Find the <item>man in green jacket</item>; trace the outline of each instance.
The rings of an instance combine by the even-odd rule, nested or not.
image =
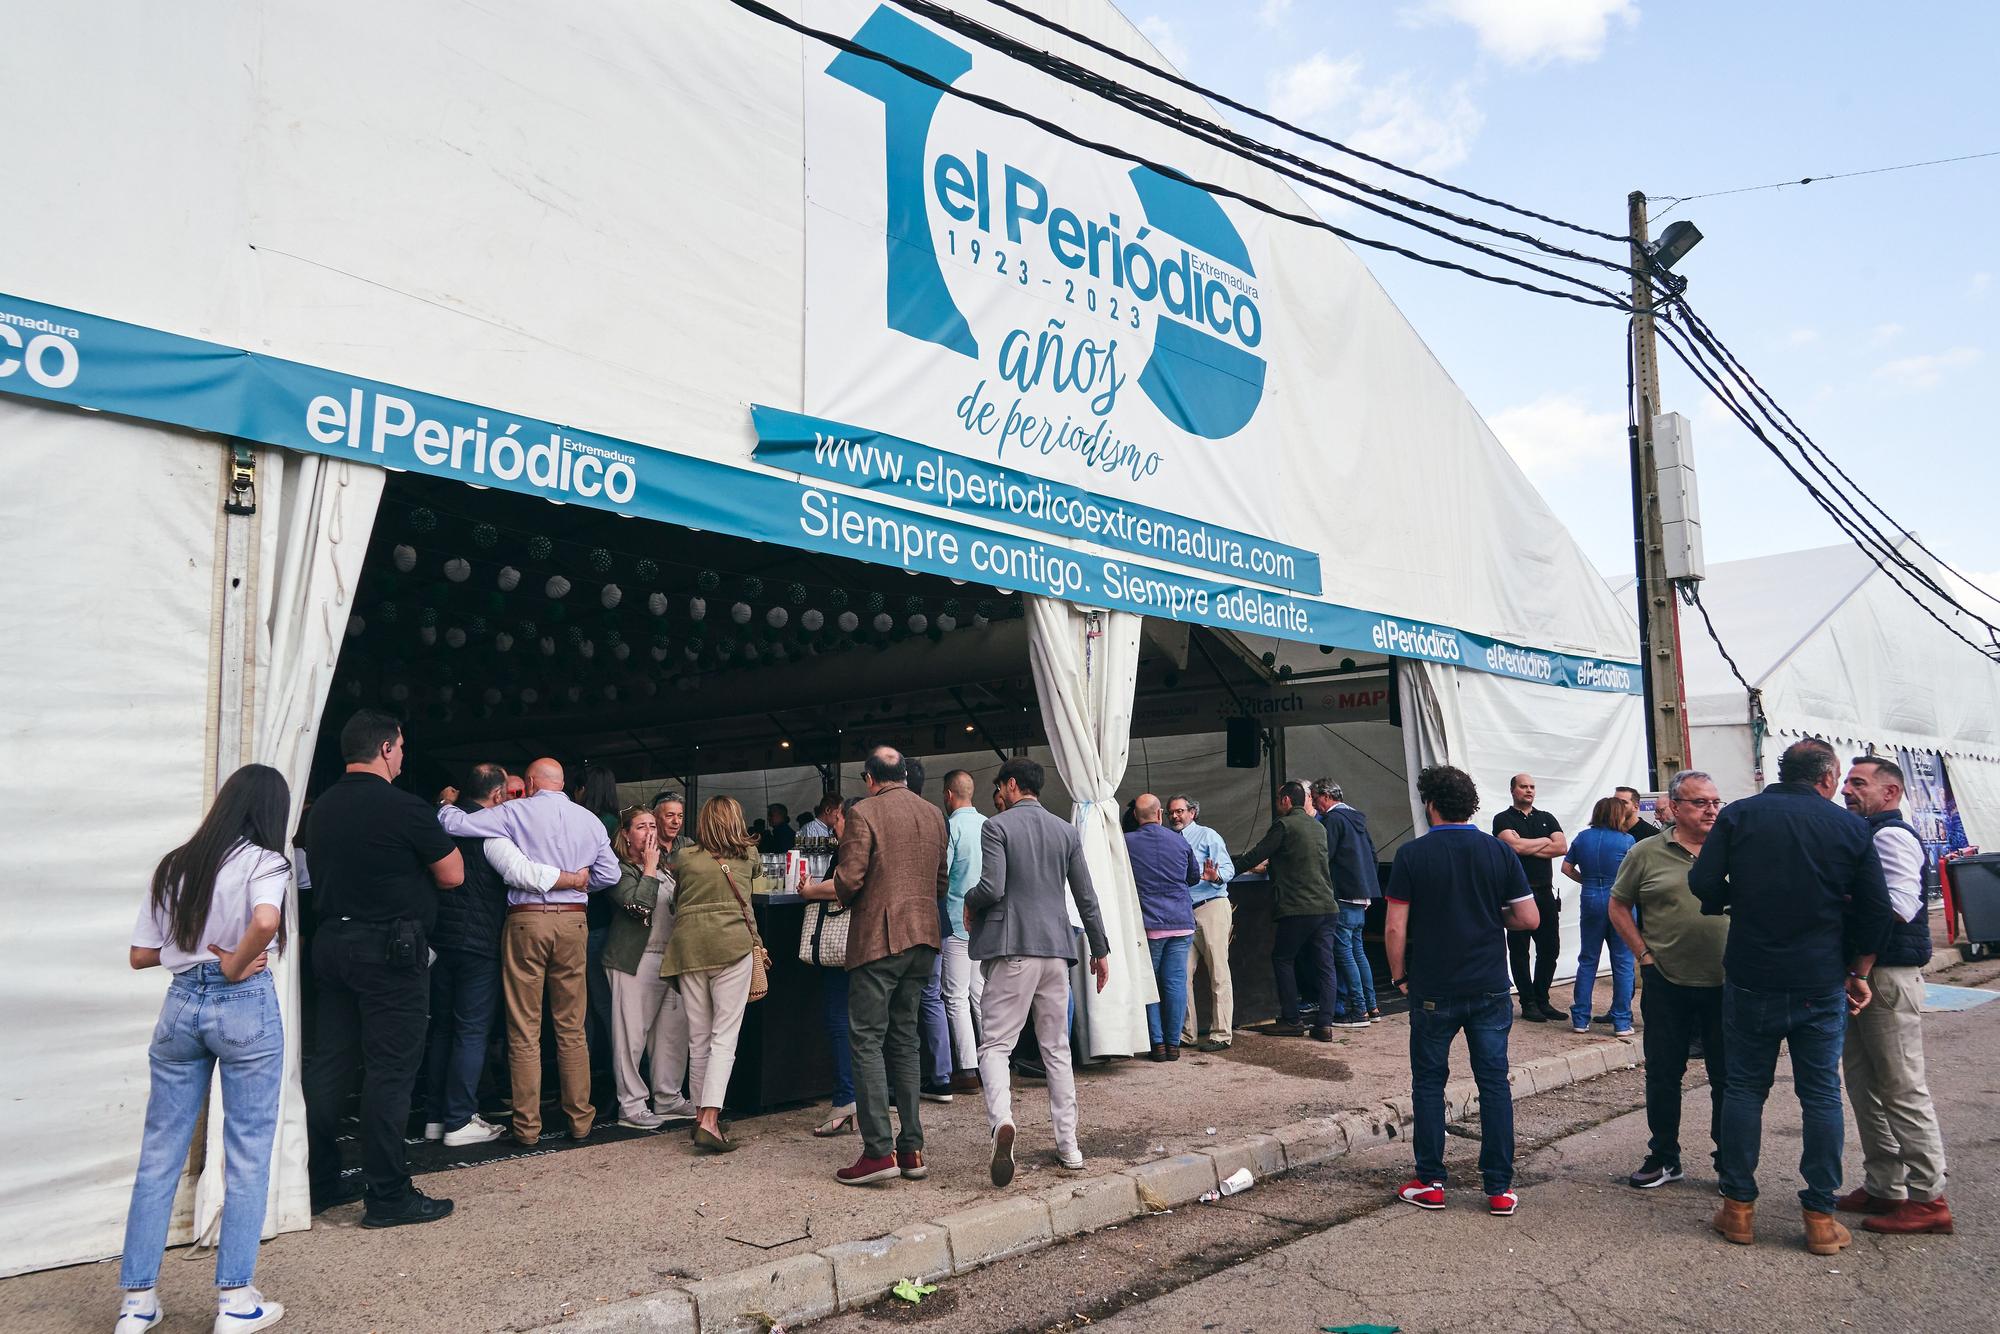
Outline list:
[[[1275,935],[1272,958],[1280,1015],[1271,1032],[1280,1036],[1302,1036],[1309,1030],[1299,1021],[1300,993],[1296,967],[1301,956],[1307,956],[1319,1002],[1317,1021],[1309,1032],[1314,1039],[1331,1043],[1338,988],[1335,952],[1338,907],[1331,880],[1327,831],[1309,813],[1305,785],[1290,780],[1280,787],[1273,826],[1252,850],[1234,858],[1237,867],[1268,870],[1275,894]]]

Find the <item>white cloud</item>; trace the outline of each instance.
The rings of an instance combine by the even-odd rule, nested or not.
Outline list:
[[[1481,49],[1510,65],[1533,67],[1555,60],[1579,63],[1594,61],[1601,55],[1613,20],[1629,25],[1636,23],[1640,14],[1635,0],[1427,0],[1403,12],[1406,20],[1417,23],[1456,21],[1474,29]]]
[[[1794,328],[1787,336],[1787,343],[1794,346],[1803,346],[1817,341],[1820,335],[1818,330],[1810,327]]]
[[[1268,80],[1266,103],[1277,117],[1326,132],[1358,149],[1427,173],[1449,169],[1465,160],[1484,120],[1463,82],[1439,92],[1425,87],[1403,72],[1379,81],[1365,79],[1363,62],[1353,57],[1335,58],[1323,50],[1278,71]]]
[[[1926,390],[1937,386],[1950,373],[1976,364],[1982,357],[1982,349],[1961,345],[1940,353],[1917,355],[1889,361],[1876,368],[1874,376],[1899,390]]]
[[[1871,332],[1870,341],[1874,346],[1884,346],[1900,338],[1905,331],[1904,325],[1893,322],[1886,322],[1875,327]]]
[[[1625,458],[1628,450],[1626,416],[1618,411],[1593,411],[1580,396],[1569,394],[1550,394],[1523,405],[1505,409],[1488,418],[1488,424],[1524,471],[1540,476],[1569,472],[1590,463],[1604,463]]]
[[[1289,16],[1294,0],[1263,0],[1258,15],[1260,24],[1266,28],[1276,28],[1282,25]]]
[[[1967,296],[1972,299],[1983,299],[1990,287],[1993,275],[1989,272],[1981,271],[1972,275],[1967,288]]]
[[[1151,15],[1138,20],[1137,27],[1175,71],[1185,73],[1190,67],[1189,51],[1170,21],[1158,15]]]

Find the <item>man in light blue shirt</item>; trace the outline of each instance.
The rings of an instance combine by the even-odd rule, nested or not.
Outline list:
[[[1188,795],[1175,795],[1168,804],[1165,821],[1189,842],[1201,871],[1201,880],[1191,887],[1196,927],[1194,954],[1207,967],[1211,990],[1212,1011],[1209,1039],[1199,1044],[1200,1051],[1214,1052],[1229,1047],[1233,1030],[1233,987],[1228,960],[1234,910],[1226,888],[1236,872],[1224,839],[1215,831],[1198,823],[1199,803]],[[1188,996],[1181,1045],[1195,1045],[1197,1017],[1193,991],[1196,967],[1188,967]]]
[[[947,850],[948,890],[941,906],[943,934],[942,988],[956,1066],[951,1082],[955,1091],[977,1090],[977,1019],[983,977],[970,961],[964,907],[966,892],[980,881],[983,867],[981,841],[985,818],[974,807],[975,782],[970,772],[960,769],[945,775],[944,790],[948,836]]]

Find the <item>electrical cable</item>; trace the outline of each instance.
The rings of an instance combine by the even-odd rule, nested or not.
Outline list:
[[[1683,585],[1682,596],[1684,601],[1699,610],[1708,635],[1733,676],[1747,693],[1754,695],[1758,692],[1748,681],[1720,637],[1708,610],[1700,597],[1698,581],[1688,581]]]
[[[1738,194],[1804,186],[1829,181],[1875,175],[2000,156],[2000,149],[1983,152],[1868,169],[1789,180],[1683,196],[1658,196],[1668,202],[1668,207],[1656,216],[1662,217],[1683,202]]]

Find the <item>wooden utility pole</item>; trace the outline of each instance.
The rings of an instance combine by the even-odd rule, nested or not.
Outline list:
[[[1678,600],[1666,573],[1665,548],[1654,442],[1654,419],[1660,412],[1660,385],[1654,322],[1646,195],[1635,191],[1628,196],[1633,278],[1632,357],[1638,404],[1630,442],[1636,588],[1642,673],[1645,687],[1647,749],[1654,791],[1665,791],[1674,773],[1689,766],[1689,749],[1679,635]]]

